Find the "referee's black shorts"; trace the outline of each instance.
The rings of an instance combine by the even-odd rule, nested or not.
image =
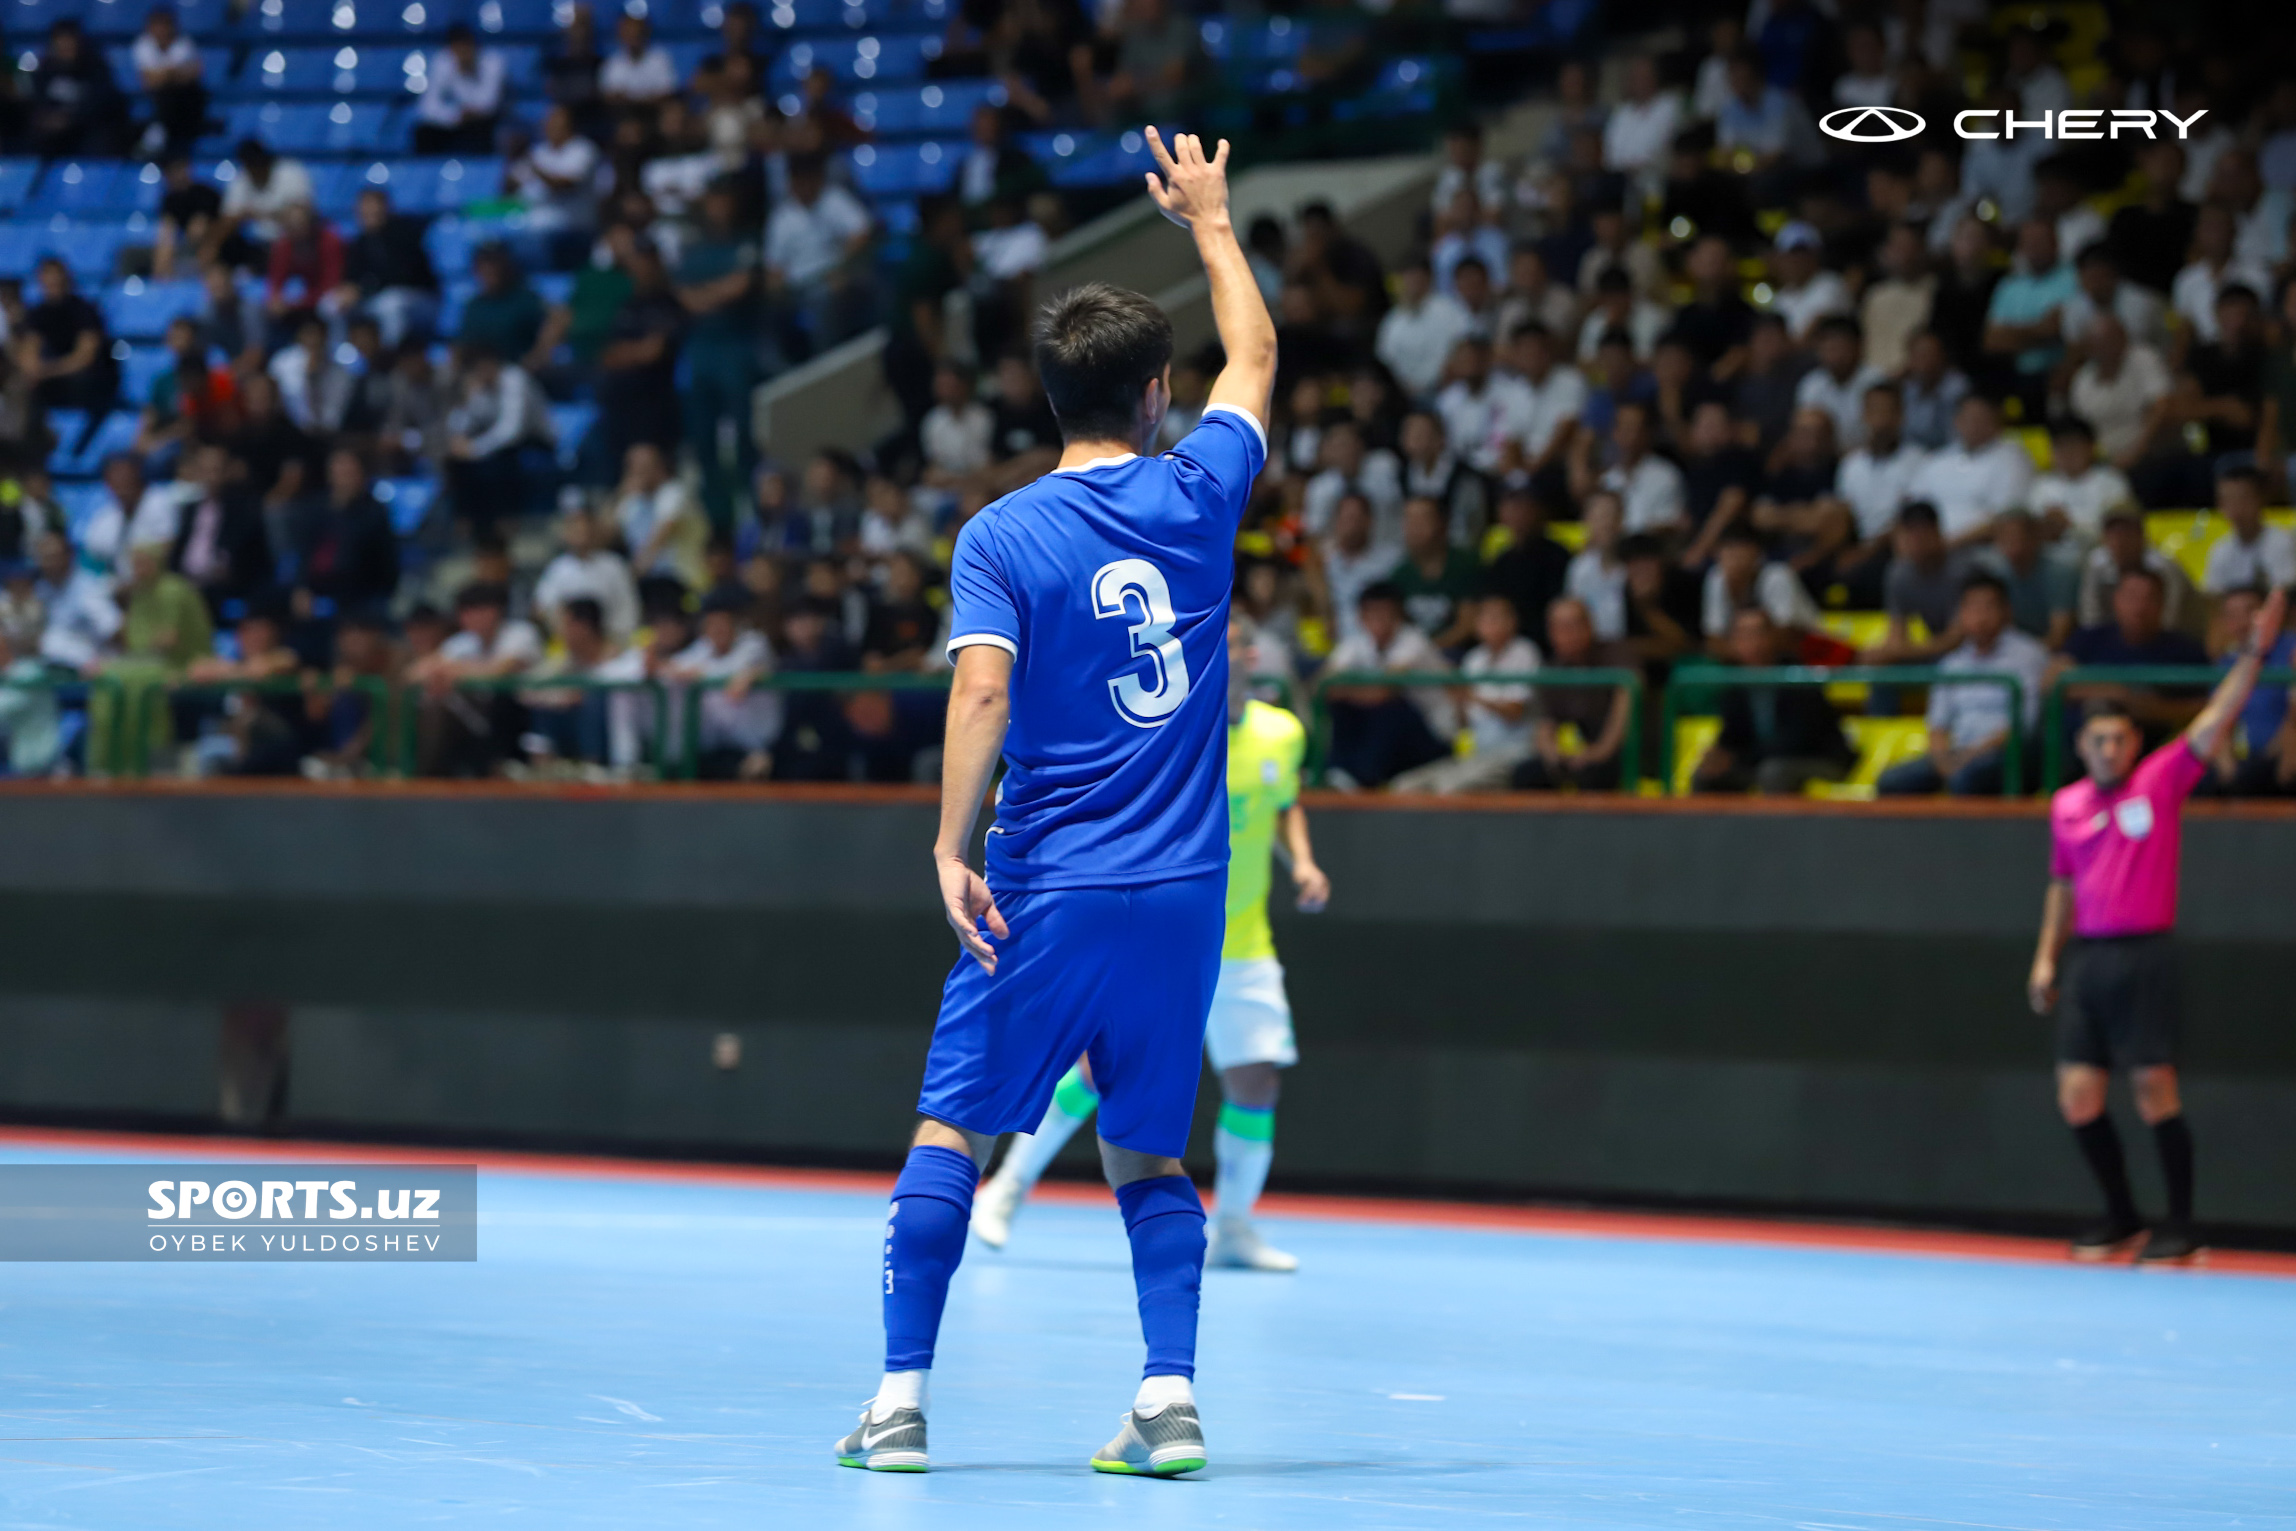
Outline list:
[[[2057,1061],[2123,1069],[2175,1064],[2181,1036],[2181,963],[2173,934],[2159,933],[2077,940],[2070,953],[2058,1008]]]

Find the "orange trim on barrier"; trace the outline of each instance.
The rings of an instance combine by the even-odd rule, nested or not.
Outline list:
[[[2017,1236],[1697,1214],[1441,1202],[1385,1197],[1279,1193],[1263,1197],[1261,1208],[1274,1215],[1407,1225],[1473,1228],[1547,1236],[1712,1243],[2034,1263],[2070,1263],[2063,1241]],[[489,1149],[470,1151],[303,1140],[114,1132],[56,1128],[0,1127],[0,1146],[59,1150],[178,1153],[227,1158],[345,1162],[474,1164],[497,1172],[884,1194],[894,1177],[884,1172],[763,1166]],[[2296,1278],[2296,1253],[2210,1249],[2185,1271]],[[1073,1182],[1046,1182],[1035,1194],[1068,1203],[1108,1204],[1105,1188]]]

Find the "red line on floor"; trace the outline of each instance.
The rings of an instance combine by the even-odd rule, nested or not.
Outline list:
[[[1403,1198],[1277,1193],[1262,1198],[1261,1209],[1274,1215],[1425,1226],[1476,1228],[1550,1236],[1730,1244],[2052,1264],[2069,1263],[2063,1241],[2018,1236],[1698,1214],[1440,1202]],[[61,1151],[186,1154],[212,1159],[274,1159],[321,1163],[468,1163],[499,1172],[644,1181],[726,1184],[883,1194],[894,1178],[883,1172],[636,1159],[495,1149],[469,1150],[296,1140],[0,1126],[0,1145]],[[2211,1249],[2185,1271],[2296,1278],[2296,1253]],[[1068,1203],[1108,1203],[1105,1188],[1076,1182],[1045,1182],[1035,1195]]]

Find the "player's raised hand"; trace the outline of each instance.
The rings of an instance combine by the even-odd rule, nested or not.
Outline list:
[[[936,862],[945,915],[965,951],[989,974],[996,972],[997,952],[981,934],[984,921],[988,932],[1001,939],[1009,937],[1009,929],[984,879],[960,858],[943,858]]]
[[[1168,149],[1155,126],[1145,129],[1148,144],[1162,174],[1146,171],[1146,183],[1150,196],[1168,219],[1183,228],[1190,228],[1199,220],[1224,215],[1229,204],[1225,170],[1229,151],[1228,141],[1221,139],[1214,154],[1207,160],[1200,139],[1194,134],[1179,134]]]
[[[2262,659],[2269,660],[2271,650],[2277,642],[2285,620],[2287,601],[2287,587],[2275,587],[2255,616],[2250,636],[2251,649]]]

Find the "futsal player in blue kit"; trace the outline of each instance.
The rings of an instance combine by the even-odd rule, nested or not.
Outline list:
[[[914,1143],[893,1192],[883,1251],[884,1379],[856,1429],[835,1447],[841,1464],[878,1470],[925,1471],[929,1373],[949,1282],[964,1253],[974,1187],[999,1134],[1032,1130],[1080,1052],[1100,1089],[1100,1151],[1129,1235],[1146,1357],[1142,1383],[1117,1435],[1090,1460],[1102,1472],[1168,1475],[1201,1469],[1207,1459],[1191,1383],[1206,1236],[1203,1206],[1179,1163],[1193,1115],[1207,1015],[1220,968],[1228,858],[1226,635],[1236,527],[1264,461],[1277,335],[1228,217],[1225,141],[1209,159],[1192,134],[1166,145],[1151,128],[1150,197],[1195,239],[1226,359],[1198,426],[1169,453],[1147,456],[1170,401],[1171,324],[1145,296],[1100,284],[1078,287],[1049,302],[1037,321],[1036,360],[1064,438],[1057,468],[986,508],[960,532],[951,571],[953,680],[946,731],[941,820],[933,855],[946,914],[964,950],[947,980],[926,1067]],[[999,753],[1007,764],[987,841],[985,880],[965,855]]]

